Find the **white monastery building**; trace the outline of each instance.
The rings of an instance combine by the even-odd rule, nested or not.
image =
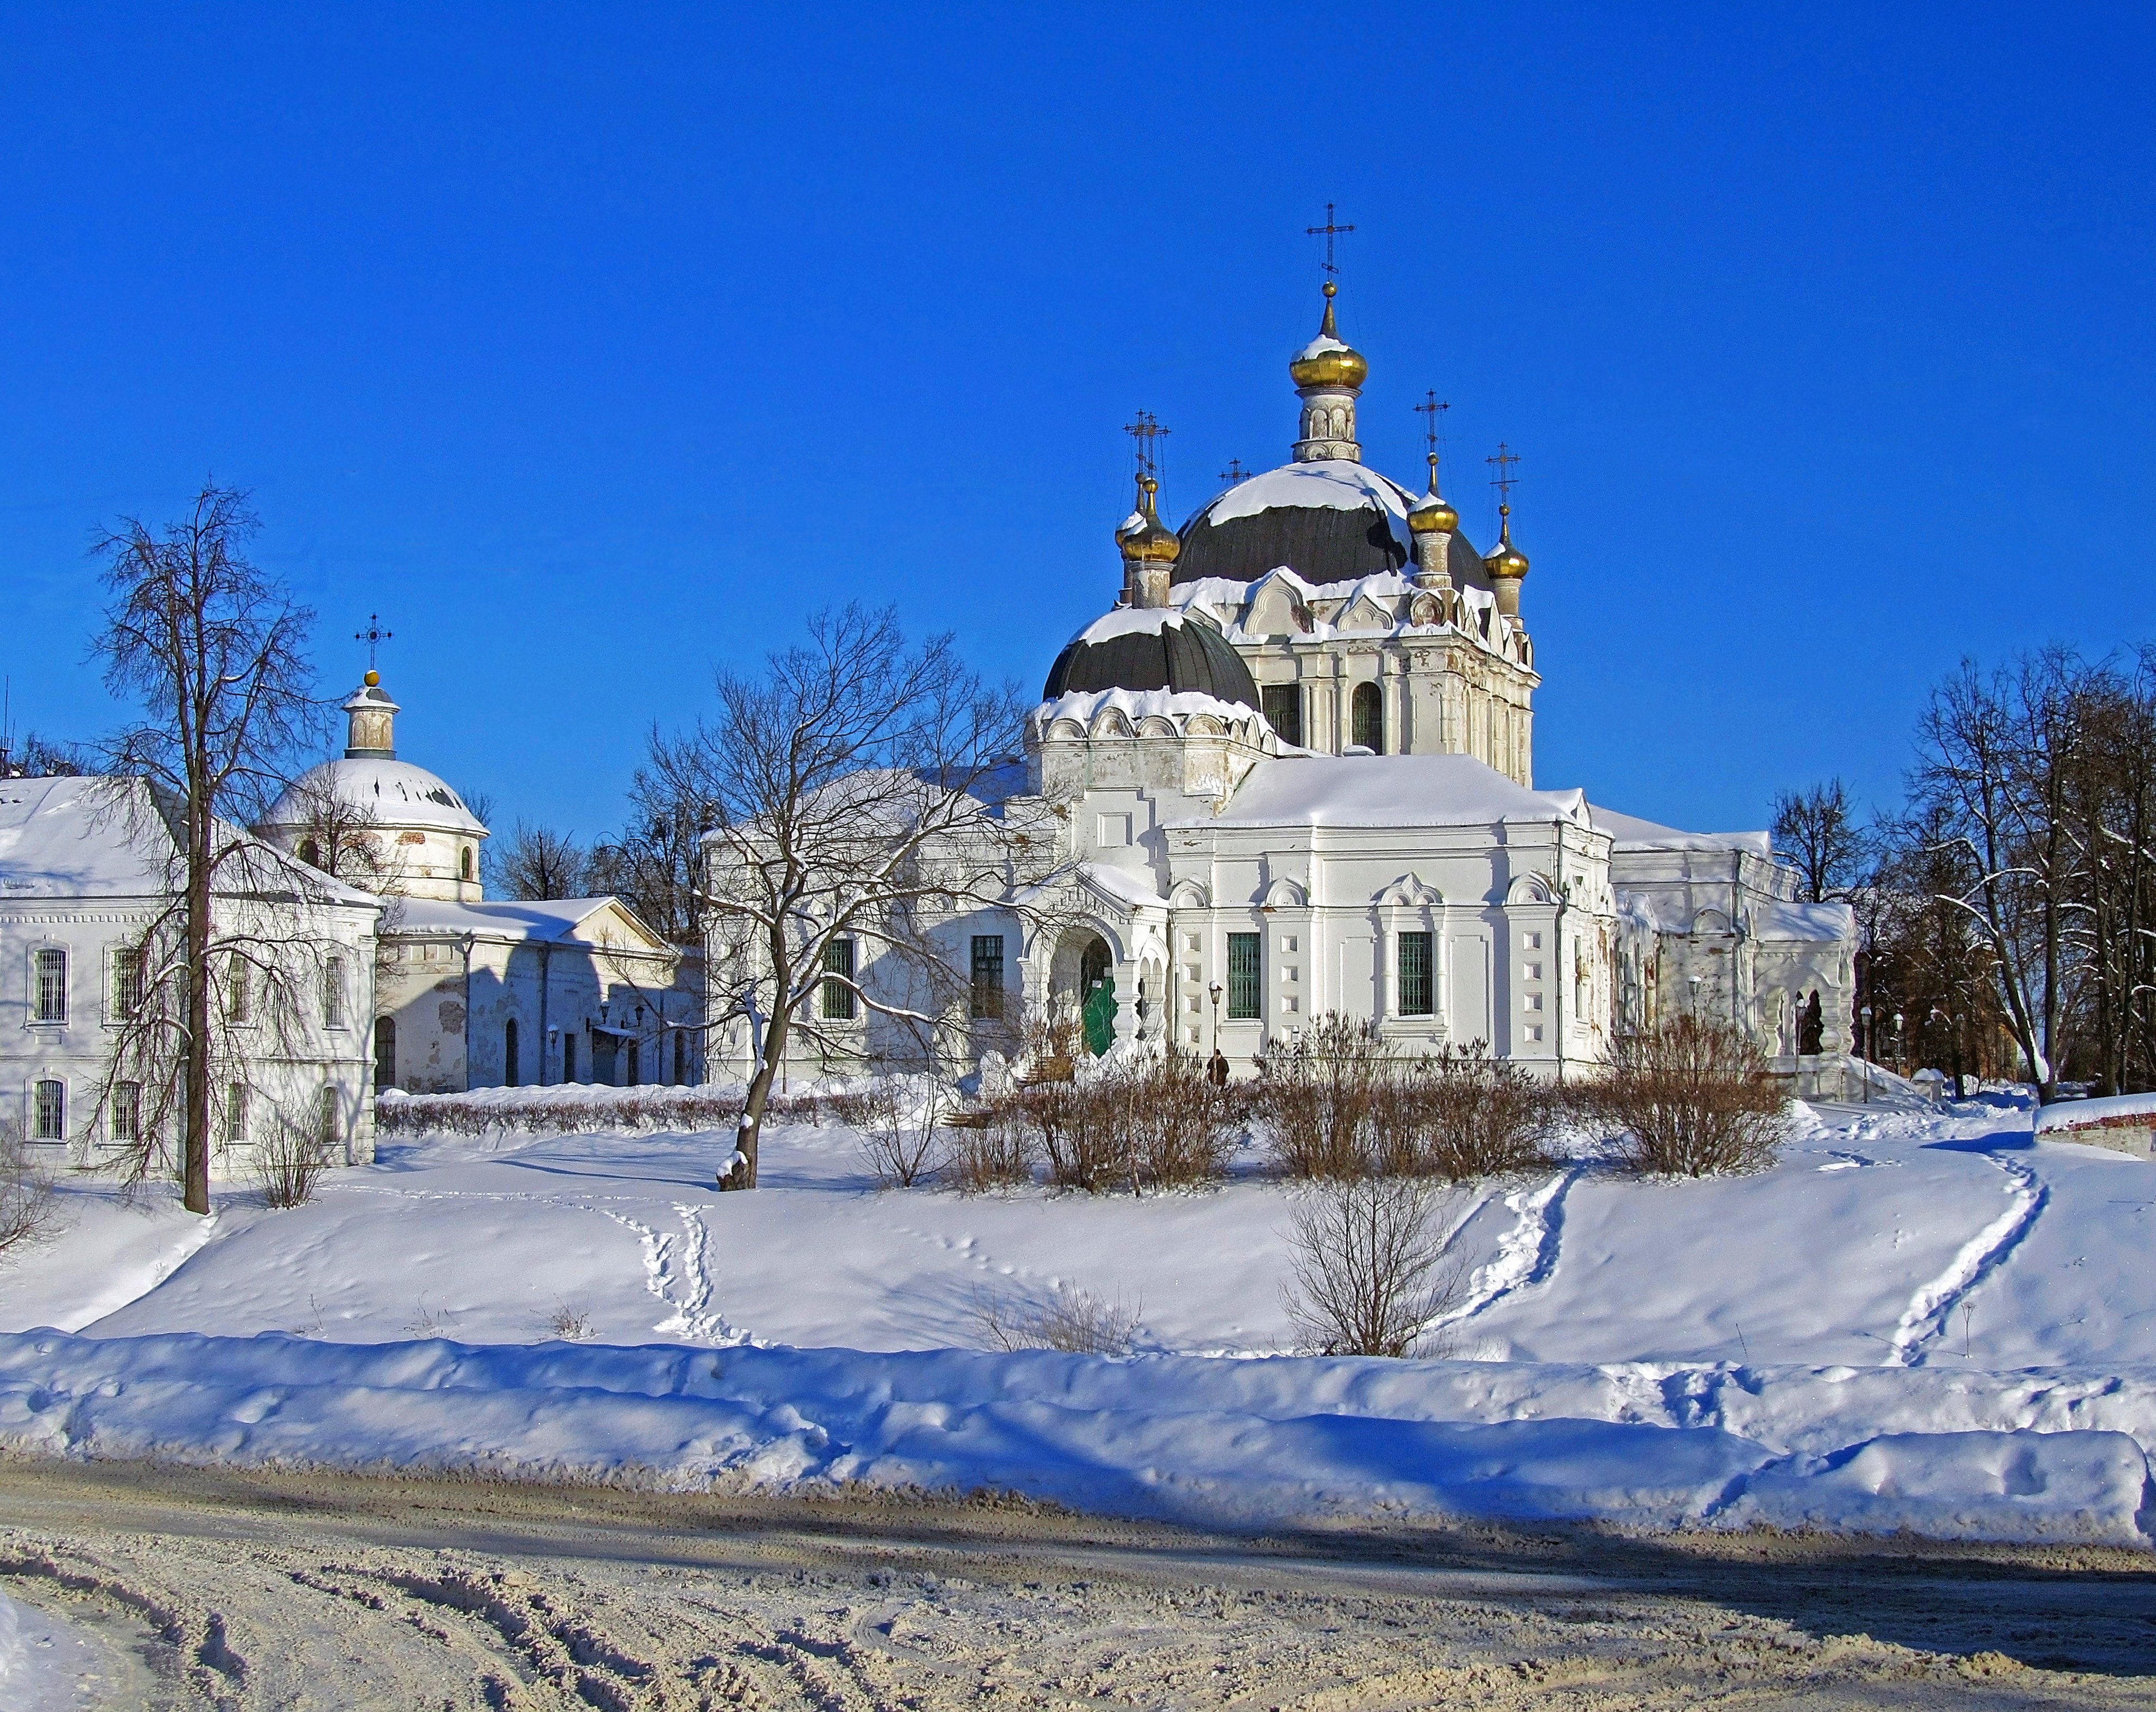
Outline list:
[[[311,768],[280,796],[258,830],[280,848],[388,900],[379,932],[370,1048],[374,1087],[420,1093],[461,1091],[480,1086],[592,1083],[621,1085],[701,1080],[700,960],[656,935],[618,897],[494,902],[484,899],[479,850],[489,831],[443,779],[396,755],[393,722],[399,710],[372,670],[345,704],[349,741],[342,757]]]
[[[1766,833],[1686,833],[1605,809],[1581,789],[1536,787],[1532,697],[1541,681],[1520,596],[1530,561],[1512,539],[1509,506],[1491,551],[1477,551],[1440,490],[1434,450],[1425,492],[1415,495],[1362,463],[1355,412],[1368,362],[1337,335],[1330,281],[1320,333],[1288,365],[1301,410],[1291,462],[1229,487],[1173,531],[1156,515],[1156,483],[1142,469],[1137,507],[1115,531],[1124,578],[1115,607],[1078,633],[1055,660],[1027,730],[1024,782],[1003,812],[1051,824],[1078,876],[1069,907],[956,923],[952,945],[1031,1012],[1082,1006],[1093,1050],[1136,1039],[1206,1055],[1217,1045],[1240,1074],[1322,1012],[1376,1020],[1387,1036],[1424,1049],[1475,1045],[1554,1079],[1604,1063],[1620,1032],[1689,1007],[1748,1029],[1800,1094],[1840,1092],[1850,1045],[1855,929],[1846,905],[1799,904],[1796,874],[1775,860]]]
[[[169,929],[179,888],[180,844],[150,787],[141,781],[69,777],[0,779],[0,1110],[23,1139],[79,1165],[96,1165],[141,1141],[157,1090],[116,1071],[114,1046],[128,1025],[143,1021],[160,924]],[[241,846],[220,868],[212,895],[213,1011],[218,1082],[212,1093],[213,1169],[219,1174],[244,1171],[254,1145],[280,1120],[299,1125],[338,1163],[372,1158],[372,1109],[367,1043],[375,1008],[375,929],[383,901],[228,828],[223,840]]]

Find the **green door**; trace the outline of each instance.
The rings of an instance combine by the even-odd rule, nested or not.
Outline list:
[[[1095,1056],[1104,1055],[1114,1041],[1113,1023],[1117,1009],[1111,975],[1102,975],[1088,991],[1081,1010],[1086,1047]]]

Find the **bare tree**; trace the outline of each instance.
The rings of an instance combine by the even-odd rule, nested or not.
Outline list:
[[[90,770],[91,759],[79,744],[49,739],[32,730],[25,735],[19,746],[11,752],[4,741],[0,741],[0,777],[54,777],[81,776]]]
[[[989,906],[1024,912],[1027,892],[1056,869],[1054,828],[1016,825],[1003,811],[1016,787],[1025,705],[1013,686],[990,687],[960,660],[948,636],[909,645],[891,613],[851,606],[812,618],[806,643],[769,655],[761,673],[721,672],[716,714],[678,741],[654,737],[649,771],[666,799],[707,826],[698,904],[711,929],[709,1027],[745,1026],[749,1043],[750,1084],[725,1187],[754,1187],[761,1121],[781,1066],[797,1040],[836,1057],[858,1053],[860,1036],[850,1012],[915,1036],[920,1058],[938,1057],[937,1033],[965,1004],[966,979],[936,935],[955,919]]]
[[[701,839],[711,823],[704,804],[675,795],[668,775],[648,765],[638,767],[630,787],[630,818],[620,833],[595,843],[590,856],[590,882],[595,890],[622,897],[652,930],[675,944],[694,944],[701,930],[696,901],[696,873]]]
[[[504,896],[525,902],[555,900],[585,895],[590,859],[572,837],[520,818],[495,861],[496,884]]]
[[[1773,805],[1772,834],[1777,853],[1794,864],[1801,877],[1804,899],[1811,902],[1845,900],[1860,883],[1867,847],[1864,832],[1856,818],[1844,782],[1837,777],[1799,791],[1778,792]]]
[[[1428,1351],[1432,1330],[1462,1294],[1466,1274],[1440,1227],[1450,1195],[1425,1176],[1360,1175],[1323,1179],[1303,1192],[1293,1216],[1291,1281],[1283,1294],[1290,1316],[1311,1353],[1403,1357]]]
[[[98,537],[92,548],[111,598],[96,645],[109,688],[143,715],[107,745],[108,771],[124,780],[142,780],[177,849],[177,902],[145,935],[132,975],[139,997],[115,1052],[105,1097],[121,1079],[141,1087],[152,1117],[177,1107],[185,1206],[208,1213],[218,958],[239,958],[275,982],[289,979],[290,959],[257,922],[219,941],[213,918],[213,891],[271,853],[241,829],[276,792],[321,727],[303,643],[313,615],[245,557],[244,545],[259,525],[243,492],[211,484],[202,488],[186,517],[157,531],[132,518]],[[144,792],[126,793],[129,812],[139,812]]]

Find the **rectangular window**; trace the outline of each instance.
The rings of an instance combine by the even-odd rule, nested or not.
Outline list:
[[[1261,688],[1261,710],[1281,741],[1299,747],[1302,743],[1302,699],[1299,684],[1267,684]]]
[[[40,1079],[33,1086],[33,1140],[58,1143],[65,1140],[65,1089],[64,1083],[56,1079]]]
[[[346,1021],[345,963],[341,958],[331,957],[326,961],[323,971],[322,1011],[324,1026],[333,1028],[342,1028]]]
[[[826,976],[842,978],[824,980],[822,984],[821,1013],[824,1018],[832,1020],[853,1020],[856,1014],[856,993],[851,984],[855,976],[855,941],[849,937],[827,942],[822,963]]]
[[[251,994],[250,969],[247,959],[235,952],[231,957],[228,974],[227,1013],[228,1021],[239,1023],[247,1020]]]
[[[1398,995],[1400,1014],[1409,1016],[1430,1016],[1435,1012],[1434,935],[1428,931],[1406,931],[1398,935]]]
[[[138,947],[125,947],[116,950],[112,956],[112,1002],[114,1017],[122,1019],[131,1018],[141,1010],[143,999],[143,952]]]
[[[37,950],[33,955],[33,1022],[42,1023],[64,1023],[67,1019],[67,952],[63,949],[48,947]]]
[[[223,1146],[228,1148],[238,1146],[244,1142],[248,1095],[246,1084],[235,1081],[228,1086],[224,1118]]]
[[[1261,934],[1232,932],[1228,935],[1228,982],[1227,1016],[1231,1020],[1255,1020],[1261,1016]]]
[[[973,935],[971,940],[970,1015],[975,1018],[1000,1019],[1004,1014],[1004,940],[1002,935]]]
[[[132,1145],[141,1139],[141,1085],[136,1082],[120,1081],[113,1085],[108,1108],[108,1125],[110,1139],[114,1145]]]
[[[675,1033],[673,1044],[673,1067],[672,1081],[675,1085],[685,1085],[685,1031],[678,1030]]]
[[[564,1034],[562,1043],[562,1083],[573,1084],[576,1080],[576,1042],[573,1035]]]
[[[325,1156],[334,1154],[341,1146],[341,1117],[339,1092],[335,1084],[326,1084],[321,1089],[318,1124],[318,1138]]]

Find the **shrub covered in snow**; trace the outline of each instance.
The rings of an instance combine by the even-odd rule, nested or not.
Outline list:
[[[551,1134],[731,1129],[738,1118],[743,1099],[739,1086],[614,1088],[585,1084],[491,1088],[460,1094],[411,1094],[388,1089],[376,1096],[377,1132],[387,1135],[434,1134],[479,1135],[494,1133]],[[807,1120],[804,1111],[788,1110],[788,1120]]]
[[[1788,1097],[1750,1038],[1732,1027],[1686,1013],[1620,1038],[1609,1075],[1578,1091],[1581,1111],[1613,1132],[1624,1161],[1642,1173],[1700,1176],[1760,1170],[1772,1165],[1788,1133]]]

